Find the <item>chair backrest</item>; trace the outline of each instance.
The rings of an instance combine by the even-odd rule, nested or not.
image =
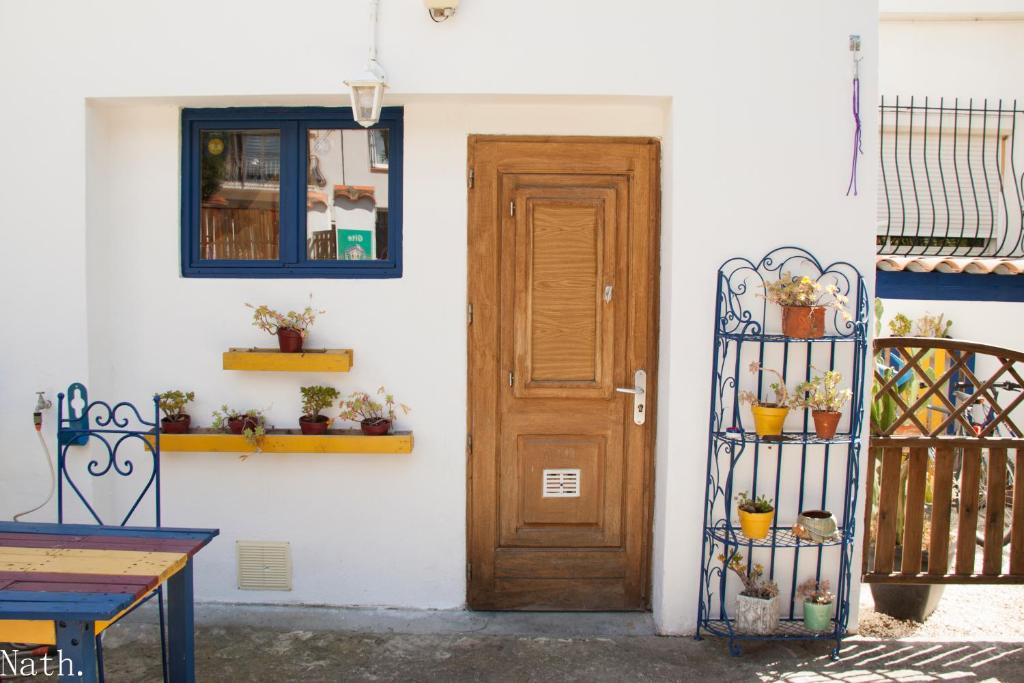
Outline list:
[[[149,492],[154,502],[155,527],[161,526],[160,493],[159,396],[153,396],[153,418],[147,421],[133,404],[126,402],[112,404],[102,401],[89,401],[87,388],[79,382],[69,385],[67,394],[58,393],[58,453],[57,522],[64,523],[66,499],[79,500],[97,524],[127,526]],[[116,521],[104,520],[83,490],[84,480],[75,480],[87,474],[93,478],[142,476],[146,481],[125,515]],[[127,444],[141,445],[145,462],[140,462],[141,471],[136,469],[135,454],[120,449]],[[76,468],[77,475],[67,465],[78,457],[89,460],[84,468]],[[91,444],[91,449],[80,448]]]

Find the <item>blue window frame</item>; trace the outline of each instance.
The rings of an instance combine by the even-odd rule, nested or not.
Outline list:
[[[350,108],[258,108],[183,109],[182,120],[181,256],[182,276],[218,278],[399,278],[402,271],[403,108],[384,107],[378,124],[370,129],[365,152],[370,172],[385,178],[386,208],[377,206],[373,185],[334,185],[334,196],[322,195],[329,221],[318,233],[329,252],[314,252],[310,209],[314,188],[311,177],[323,185],[328,183],[308,145],[320,133],[367,130],[355,123]],[[224,246],[223,233],[211,238],[211,215],[228,205],[261,207],[247,213],[248,244],[255,244],[256,223],[263,220],[259,249],[248,254],[234,245]],[[359,225],[360,230],[343,230],[335,219],[339,214],[354,215],[333,208],[339,200],[369,206],[369,225]],[[206,166],[209,154],[231,156],[232,163],[213,173]],[[371,242],[370,249],[342,249],[343,239]],[[248,198],[237,199],[245,193],[234,186],[232,199],[227,178],[249,191]],[[235,235],[235,223],[224,218],[214,228],[231,223],[231,233]],[[262,190],[263,204],[251,199]],[[210,176],[222,181],[210,186]],[[343,150],[340,165],[346,165]]]

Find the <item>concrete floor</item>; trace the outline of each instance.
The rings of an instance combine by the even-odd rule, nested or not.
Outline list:
[[[200,605],[197,609],[197,679],[204,682],[435,681],[777,681],[870,683],[876,681],[1024,681],[1024,643],[961,641],[886,641],[852,638],[844,644],[842,661],[831,662],[826,643],[762,643],[747,645],[741,658],[730,657],[723,642],[715,640],[696,641],[688,637],[658,637],[647,614],[494,614],[466,612],[222,606]],[[104,639],[109,683],[158,681],[160,677],[157,629],[150,613],[133,615],[110,630]]]

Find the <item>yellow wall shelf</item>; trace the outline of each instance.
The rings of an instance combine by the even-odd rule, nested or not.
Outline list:
[[[410,432],[398,432],[382,436],[367,436],[356,430],[332,430],[324,435],[304,435],[298,430],[271,430],[262,440],[261,451],[275,453],[349,453],[372,454],[407,454],[412,452],[414,435]],[[161,434],[160,440],[161,452],[171,452],[251,453],[254,449],[242,436],[205,429],[198,429],[186,434]]]
[[[348,372],[353,364],[353,351],[349,349],[309,349],[299,353],[283,353],[276,349],[264,348],[231,348],[223,354],[223,370],[303,372]]]

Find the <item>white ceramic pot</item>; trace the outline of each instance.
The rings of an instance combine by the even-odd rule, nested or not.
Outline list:
[[[778,629],[779,621],[778,596],[767,599],[752,597],[741,594],[737,596],[736,613],[736,631],[743,633],[765,635],[772,634]]]

